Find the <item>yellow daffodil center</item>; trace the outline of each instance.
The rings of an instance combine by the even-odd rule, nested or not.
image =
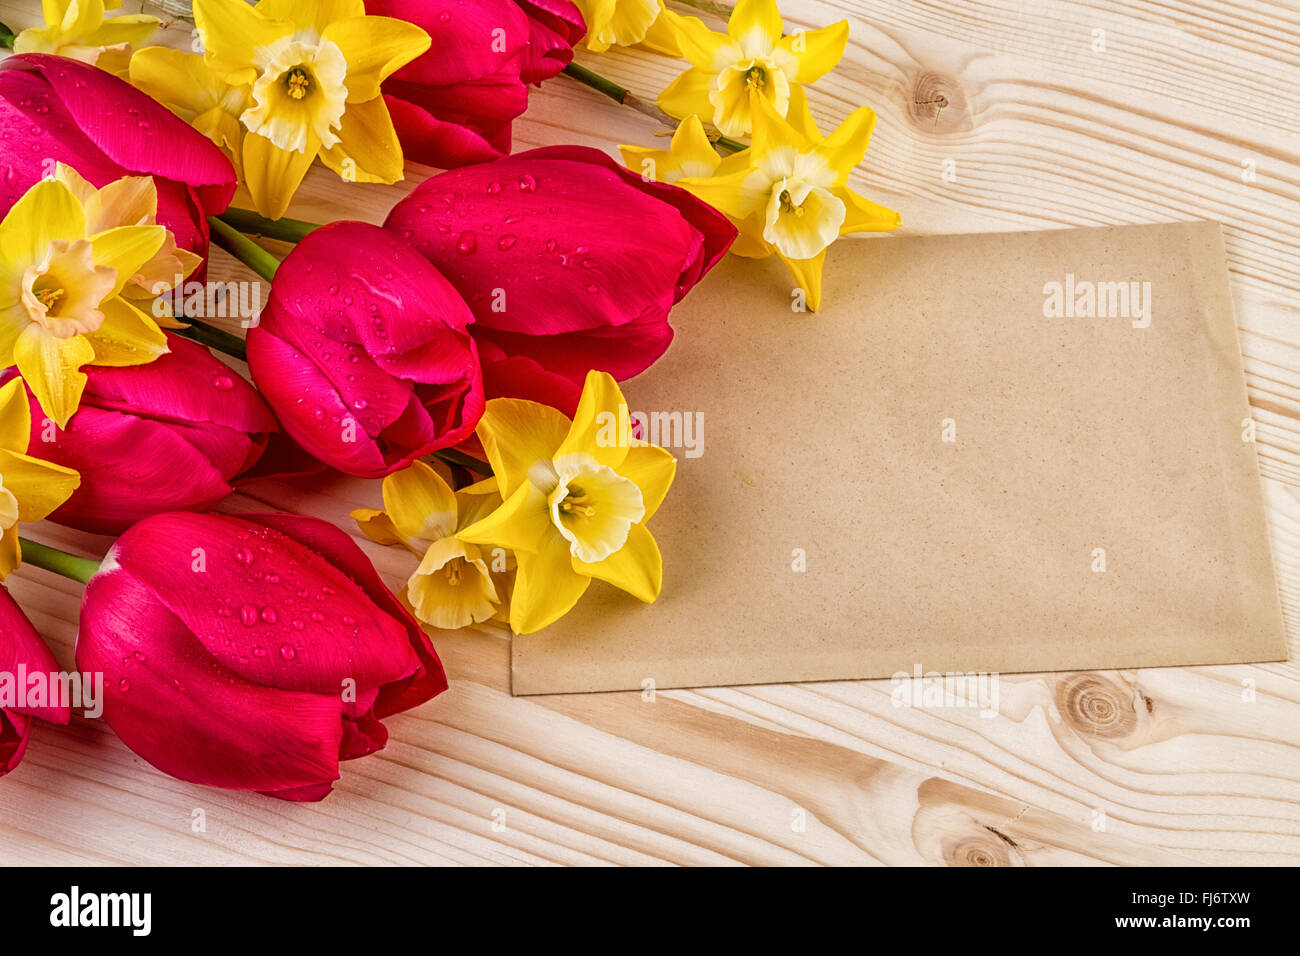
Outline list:
[[[817,154],[800,152],[791,146],[778,146],[757,160],[754,170],[744,179],[743,192],[750,207],[764,211],[764,238],[789,259],[804,260],[817,256],[838,236],[847,214],[847,206],[831,191],[836,182],[834,170]]]
[[[112,267],[94,265],[92,242],[83,240],[53,240],[41,260],[24,268],[21,283],[21,301],[28,320],[38,324],[56,338],[65,339],[95,331],[103,324],[104,314],[98,307],[111,292],[115,284],[116,272]]]
[[[239,117],[250,132],[268,138],[280,149],[307,152],[313,137],[327,150],[340,142],[337,133],[346,107],[347,89],[344,83],[348,67],[346,59],[338,45],[309,31],[303,31],[280,39],[256,51],[255,60],[262,71],[252,86],[252,104]]]
[[[564,539],[569,542],[572,556],[583,562],[592,563],[602,561],[623,547],[627,540],[630,527],[641,521],[645,513],[641,490],[636,484],[586,453],[570,453],[535,468],[530,476],[547,497],[552,524]]]
[[[791,83],[798,70],[798,60],[787,51],[775,45],[772,39],[760,30],[752,30],[739,41],[722,45],[715,54],[716,73],[709,94],[709,101],[714,108],[712,121],[725,136],[746,136],[752,129],[752,96],[760,96],[769,101],[778,115],[784,117],[789,109]]]

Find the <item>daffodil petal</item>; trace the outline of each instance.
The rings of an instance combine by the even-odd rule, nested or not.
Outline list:
[[[781,39],[783,30],[782,16],[775,0],[738,0],[730,16],[728,23],[728,33],[733,40],[740,41],[753,31],[757,31],[774,45]]]
[[[565,415],[550,406],[520,399],[492,399],[487,402],[485,411],[477,427],[477,433],[499,484],[503,498],[507,498],[527,481],[530,468],[538,461],[551,461],[568,434],[571,424]]]
[[[45,413],[60,429],[66,428],[68,421],[77,409],[87,378],[79,369],[95,359],[94,349],[83,335],[62,339],[54,337],[33,323],[15,341],[14,351],[17,368]]]
[[[871,108],[865,106],[856,110],[829,136],[815,149],[815,153],[823,157],[837,175],[837,183],[842,184],[847,181],[849,174],[862,160],[869,145],[870,137],[876,122],[876,114]]]
[[[110,267],[116,270],[117,276],[110,295],[117,296],[125,285],[158,251],[167,237],[166,227],[158,225],[127,225],[109,229],[97,234],[91,238],[93,259],[96,265]]]
[[[381,82],[398,69],[427,51],[432,43],[429,35],[420,27],[402,20],[380,16],[357,16],[331,22],[323,31],[322,38],[338,45],[347,60],[347,100],[349,104],[369,101],[379,96]]]
[[[754,211],[751,202],[742,189],[751,170],[747,168],[725,176],[701,177],[683,177],[676,184],[712,207],[735,219],[744,219]]]
[[[663,563],[661,553],[653,536],[642,523],[630,527],[627,541],[621,549],[600,562],[588,564],[572,558],[572,565],[575,572],[605,581],[647,603],[651,603],[659,596],[662,586]]]
[[[804,31],[782,39],[779,46],[792,52],[798,61],[798,70],[793,78],[796,83],[813,83],[827,73],[843,58],[849,35],[849,25],[847,20],[843,20],[815,31]]]
[[[272,18],[292,21],[300,30],[314,29],[318,33],[322,33],[329,24],[337,20],[364,15],[364,0],[259,0],[255,9],[263,15]]]
[[[840,227],[841,234],[890,231],[901,225],[901,217],[898,212],[873,202],[846,188],[840,188],[833,191],[845,204],[846,208],[845,222]]]
[[[517,554],[534,553],[556,540],[562,542],[566,552],[568,547],[552,524],[546,495],[530,482],[526,482],[499,507],[484,518],[459,531],[456,536],[459,540],[475,544],[497,546],[513,550]]]
[[[367,538],[376,543],[389,546],[403,544],[403,540],[390,517],[383,511],[372,509],[355,509],[349,514],[357,524],[359,529]]]
[[[658,96],[658,106],[670,115],[680,119],[693,115],[704,117],[711,117],[714,109],[709,97],[712,86],[713,75],[709,70],[697,67],[692,67],[681,74]]]
[[[26,266],[41,261],[53,240],[78,240],[86,237],[86,223],[83,207],[67,185],[56,180],[43,180],[30,188],[10,209],[0,224],[0,259],[21,271]]]
[[[264,136],[256,134],[245,134],[243,138],[242,161],[241,166],[247,188],[258,212],[274,220],[283,216],[291,200],[312,162],[320,151],[320,144],[314,133],[308,132],[308,146],[303,152],[282,150]]]
[[[809,259],[800,260],[792,259],[778,253],[788,268],[798,288],[804,290],[806,303],[809,310],[815,312],[820,308],[822,289],[822,276],[826,252],[824,248],[820,253]]]
[[[31,522],[42,520],[67,500],[81,483],[80,475],[76,470],[5,449],[0,449],[0,474],[3,478],[5,488],[18,500],[18,521]]]
[[[121,297],[112,297],[104,301],[100,307],[106,318],[96,331],[83,336],[93,348],[93,365],[120,367],[148,364],[169,351],[166,336],[153,319]]]
[[[712,68],[716,52],[728,39],[726,35],[712,32],[699,18],[683,16],[665,8],[659,15],[651,30],[657,38],[663,33],[669,33],[680,57],[690,62],[692,66],[708,70]],[[666,42],[660,37],[659,43]]]
[[[648,521],[658,509],[673,482],[678,462],[672,453],[658,446],[648,445],[630,448],[624,461],[619,467],[619,474],[631,480],[640,488],[645,512],[641,523]]]
[[[786,122],[810,145],[815,146],[823,142],[823,138],[810,111],[806,94],[802,86],[796,84],[791,89],[789,106],[785,118]]]
[[[24,383],[21,378],[14,378],[0,388],[0,448],[17,452],[26,452],[29,444],[31,423],[30,408]]]
[[[258,74],[253,59],[253,52],[295,32],[295,25],[291,20],[269,17],[241,0],[194,0],[193,7],[194,20],[204,47],[206,62],[232,85],[252,83]]]
[[[347,181],[391,184],[403,179],[403,155],[390,114],[382,96],[377,96],[367,102],[355,103],[349,102],[340,121],[339,142],[329,149],[321,151],[322,163]]]
[[[18,538],[18,528],[16,524],[0,533],[0,583],[21,564],[21,550]]]
[[[381,485],[385,508],[395,527],[404,538],[434,541],[451,536],[455,532],[457,524],[457,502],[453,490],[431,466],[416,460],[408,467],[386,477]]]
[[[145,14],[127,14],[107,19],[97,28],[81,37],[81,41],[84,45],[94,47],[110,47],[125,43],[133,46],[143,43],[151,37],[162,23],[158,18]]]
[[[554,457],[572,453],[586,453],[600,463],[617,471],[627,454],[631,431],[628,405],[614,378],[605,372],[590,370],[587,375],[573,422]]]
[[[514,590],[511,596],[510,627],[517,634],[528,634],[544,628],[571,610],[589,586],[591,577],[573,571],[567,543],[557,537],[558,544],[553,543],[540,553],[517,552],[517,569]]]
[[[460,628],[491,619],[495,615],[500,596],[476,546],[465,544],[453,538],[446,538],[433,543],[426,552],[419,567],[408,580],[407,597],[417,617],[431,626],[447,630]],[[454,583],[448,574],[447,565],[459,560],[460,579]]]

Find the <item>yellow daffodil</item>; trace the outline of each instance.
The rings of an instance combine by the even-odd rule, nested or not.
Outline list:
[[[648,603],[656,600],[662,586],[662,558],[646,524],[661,504],[675,475],[676,461],[670,452],[632,438],[627,405],[614,379],[604,372],[589,372],[574,420],[548,406],[517,399],[491,399],[477,429],[505,502],[489,515],[457,533],[462,542],[503,546],[515,552],[517,572],[510,610],[510,627],[517,633],[531,633],[548,625],[572,609],[593,578],[604,580]]]
[[[699,19],[665,12],[665,24],[675,35],[681,54],[692,64],[659,97],[660,108],[680,119],[693,115],[712,122],[725,136],[734,137],[751,133],[754,101],[767,101],[779,116],[785,117],[795,85],[814,82],[835,66],[843,55],[849,33],[847,20],[821,29],[783,37],[782,17],[775,0],[739,0],[730,16],[726,35],[710,31]]]
[[[630,46],[639,45],[667,55],[680,56],[680,51],[676,43],[676,34],[667,26],[662,15],[664,8],[662,0],[575,0],[587,24],[586,45],[592,52],[604,52],[612,46]]]
[[[74,470],[27,455],[31,426],[31,417],[26,390],[21,379],[15,378],[0,388],[0,581],[21,564],[21,553],[18,537],[18,523],[42,520],[69,498],[80,484],[80,475]]]
[[[122,297],[123,289],[164,246],[169,230],[158,224],[120,225],[92,232],[87,211],[66,182],[48,179],[35,184],[10,210],[0,224],[0,368],[16,365],[47,415],[62,429],[78,407],[87,376],[79,370],[86,365],[125,366],[147,364],[168,351],[166,339],[155,320]],[[116,220],[116,212],[104,212],[105,202],[111,210],[123,198],[108,187],[95,192],[94,219]],[[120,191],[124,194],[135,192],[129,185]]]
[[[655,149],[626,145],[619,147],[627,167],[641,174],[644,179],[675,184],[682,177],[704,178],[716,175],[723,160],[709,139],[698,117],[691,116],[680,123],[671,140],[669,149]]]
[[[243,97],[238,118],[244,132],[238,147],[240,176],[259,212],[273,218],[281,217],[315,157],[348,181],[394,183],[403,177],[402,151],[379,88],[383,79],[430,48],[430,37],[419,27],[398,19],[365,15],[363,0],[261,0],[254,8],[241,0],[195,0],[195,22],[204,48],[203,61],[221,83],[203,81],[196,92],[189,65],[169,75],[163,68],[168,59],[149,50],[138,72],[151,94],[180,113],[183,108],[207,119],[203,132],[229,145],[232,137],[221,114]]]
[[[494,581],[492,554],[485,555],[478,545],[458,540],[455,532],[479,520],[502,504],[493,478],[455,493],[432,467],[419,461],[383,479],[382,488],[385,510],[359,509],[351,513],[363,534],[380,544],[405,546],[422,561],[407,582],[407,599],[418,619],[440,629],[457,629],[495,617],[504,598],[499,580],[504,584],[504,562]]]
[[[124,177],[108,184],[101,189],[96,189],[71,167],[61,162],[56,167],[55,179],[67,185],[85,211],[88,233],[97,234],[118,226],[141,225],[155,225],[157,212],[157,189],[151,176]],[[137,303],[150,300],[171,289],[195,270],[202,263],[202,258],[190,250],[179,248],[171,231],[166,229],[162,244],[156,253],[131,276],[122,290],[122,295]],[[157,321],[170,327],[180,327],[169,319]]]
[[[116,74],[122,74],[127,68],[133,44],[142,43],[152,35],[161,22],[157,17],[141,14],[129,14],[106,19],[105,10],[119,8],[122,0],[42,0],[43,26],[23,30],[15,37],[13,49],[18,53],[49,53],[71,58],[94,65]]]
[[[787,264],[811,311],[820,307],[823,264],[827,248],[838,236],[850,233],[890,231],[901,223],[899,214],[862,197],[848,187],[848,176],[863,158],[877,117],[867,106],[857,110],[828,137],[822,137],[810,113],[802,89],[793,92],[788,120],[779,116],[767,102],[758,102],[752,147],[726,160],[729,165],[710,178],[681,177],[677,184],[729,216],[741,232],[731,251],[743,256],[758,258],[776,253]],[[743,156],[744,167],[736,169],[729,164]]]
[[[241,167],[244,132],[240,117],[248,105],[252,84],[230,85],[208,67],[202,55],[161,47],[150,47],[136,53],[130,60],[129,79],[132,84],[163,104],[222,149],[232,161],[241,182],[243,178]]]

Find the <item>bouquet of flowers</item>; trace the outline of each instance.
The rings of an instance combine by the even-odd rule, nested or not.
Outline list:
[[[721,33],[654,0],[421,0],[400,4],[385,0],[195,0],[191,50],[148,44],[160,21],[147,15],[110,15],[114,3],[49,0],[44,24],[0,37],[14,52],[0,63],[0,201],[0,581],[25,561],[84,582],[76,665],[104,678],[103,716],[125,744],[162,771],[188,781],[300,800],[322,800],[347,761],[385,746],[385,717],[421,705],[449,686],[433,642],[438,632],[496,621],[518,634],[541,630],[571,610],[594,580],[651,603],[661,594],[663,561],[650,522],[669,499],[677,459],[645,439],[618,385],[658,361],[672,342],[671,311],[725,254],[781,257],[792,275],[795,311],[819,308],[826,248],[843,233],[893,230],[900,217],[848,188],[875,122],[865,106],[823,136],[803,89],[836,66],[848,39],[847,22],[787,35],[774,0],[740,0]],[[511,122],[526,110],[530,87],[564,74],[673,128],[667,147],[622,146],[623,165],[597,149],[562,145],[511,153]],[[329,469],[373,481],[376,507],[353,512],[358,534],[410,554],[410,577],[395,595],[345,530],[308,515],[222,513],[222,502],[240,483]],[[408,160],[439,169],[393,206],[383,223],[313,223],[285,217],[307,172],[317,162],[346,182],[392,184],[408,174]],[[580,44],[592,54],[636,44],[685,62],[683,73],[651,103],[572,60]],[[58,665],[8,592],[0,585],[0,672],[52,675]],[[66,703],[25,693],[0,697],[0,776],[22,759],[31,718],[67,723]],[[116,539],[100,561],[65,553],[20,535],[21,525],[45,520]],[[270,289],[206,282],[211,243],[242,260]],[[242,337],[208,320],[240,317]]]

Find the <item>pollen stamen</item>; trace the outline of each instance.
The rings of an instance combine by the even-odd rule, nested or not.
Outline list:
[[[288,73],[286,81],[288,95],[292,98],[298,100],[304,99],[310,89],[311,81],[304,71],[300,68],[295,68]]]

